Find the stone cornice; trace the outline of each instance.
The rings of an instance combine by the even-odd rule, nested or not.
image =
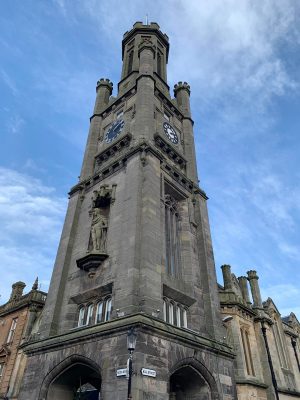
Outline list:
[[[142,156],[142,154],[148,154],[150,153],[157,157],[161,162],[161,168],[173,179],[181,185],[184,189],[193,194],[198,194],[206,200],[208,199],[204,191],[194,182],[187,178],[184,173],[174,166],[168,163],[168,161],[162,152],[154,145],[147,141],[143,141],[135,146],[128,147],[126,153],[122,153],[119,157],[112,156],[110,161],[108,160],[104,165],[100,167],[94,175],[72,187],[68,195],[71,197],[78,192],[82,192],[91,189],[94,185],[108,177],[120,169],[124,167],[129,159],[138,153]],[[98,157],[103,153],[98,153],[97,157]],[[128,132],[124,137],[129,134]],[[122,140],[122,136],[121,138],[118,140]]]
[[[279,393],[286,394],[291,396],[300,397],[300,392],[295,390],[295,391],[293,390],[282,388],[279,387],[278,390]]]
[[[33,304],[34,304],[42,306],[44,305],[47,294],[48,293],[33,290],[28,293],[22,296],[19,300],[15,301],[10,301],[0,307],[0,317],[2,317],[13,312],[18,310],[22,308],[29,307]]]
[[[266,389],[267,387],[268,389],[268,385],[262,382],[254,380],[255,379],[238,378],[236,378],[236,384],[241,385],[249,385]]]
[[[234,358],[235,356],[230,347],[225,344],[202,336],[196,332],[188,329],[181,328],[168,324],[157,318],[142,313],[138,313],[127,316],[89,327],[73,329],[67,333],[55,336],[42,340],[28,343],[21,346],[27,355],[46,352],[50,350],[57,350],[63,347],[67,347],[85,341],[95,340],[96,338],[119,334],[121,333],[126,334],[129,327],[135,326],[139,330],[145,333],[151,332],[151,333],[178,343],[197,349],[206,349],[210,351],[221,355],[227,358]]]

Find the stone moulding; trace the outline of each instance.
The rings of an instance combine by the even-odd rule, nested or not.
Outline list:
[[[181,169],[185,169],[186,167],[186,161],[184,157],[183,157],[169,144],[157,133],[154,136],[156,146],[165,154],[167,155],[169,159],[171,159],[174,163],[178,164]]]
[[[131,133],[127,133],[126,135],[120,138],[117,142],[112,145],[108,147],[103,151],[96,155],[95,159],[98,166],[100,166],[105,162],[115,155],[121,153],[121,152],[124,148],[128,147],[132,138],[132,134]]]
[[[206,349],[214,353],[220,354],[227,358],[233,359],[235,356],[231,348],[225,343],[204,337],[196,332],[174,326],[166,323],[158,318],[141,313],[138,313],[115,319],[110,321],[95,325],[82,328],[73,329],[66,333],[49,338],[25,344],[21,346],[26,354],[32,355],[38,353],[43,353],[50,349],[57,349],[73,343],[81,343],[85,340],[89,341],[97,337],[111,336],[123,334],[127,334],[129,327],[134,326],[141,331],[145,333],[150,332],[160,337],[165,338],[178,343],[198,349]]]
[[[106,253],[93,251],[80,258],[76,260],[77,267],[81,269],[90,273],[92,273],[99,267],[100,267],[103,262],[107,257],[108,259],[108,254]]]

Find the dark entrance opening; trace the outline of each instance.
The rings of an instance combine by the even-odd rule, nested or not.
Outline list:
[[[208,384],[196,369],[190,366],[184,366],[177,370],[173,373],[170,379],[170,393],[169,400],[211,400],[211,392],[210,388]]]
[[[47,395],[47,400],[100,400],[101,378],[98,371],[91,367],[83,363],[77,362],[67,368],[52,381],[49,387]]]

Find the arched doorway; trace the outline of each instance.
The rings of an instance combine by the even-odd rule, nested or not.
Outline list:
[[[214,397],[211,396],[211,389],[209,385],[200,373],[193,367],[189,365],[185,365],[178,369],[171,375],[170,379],[170,383],[169,400],[210,400]]]
[[[98,370],[90,365],[79,361],[77,361],[68,366],[51,381],[48,388],[46,399],[49,400],[100,400],[101,376]]]

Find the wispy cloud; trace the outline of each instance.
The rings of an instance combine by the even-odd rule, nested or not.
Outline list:
[[[1,244],[0,248],[1,270],[4,272],[1,279],[1,302],[7,299],[11,285],[15,279],[23,279],[27,282],[32,282],[37,274],[49,279],[59,236],[63,217],[66,206],[66,201],[55,194],[55,189],[42,184],[39,180],[11,169],[0,167],[0,221],[1,227],[0,238]]]
[[[11,116],[7,123],[7,128],[10,133],[15,135],[20,133],[25,123],[25,120],[19,115],[15,115]]]
[[[17,95],[18,94],[18,90],[16,84],[13,80],[7,73],[4,69],[1,69],[0,71],[0,75],[2,79],[2,80],[6,86],[10,89],[13,95]]]

